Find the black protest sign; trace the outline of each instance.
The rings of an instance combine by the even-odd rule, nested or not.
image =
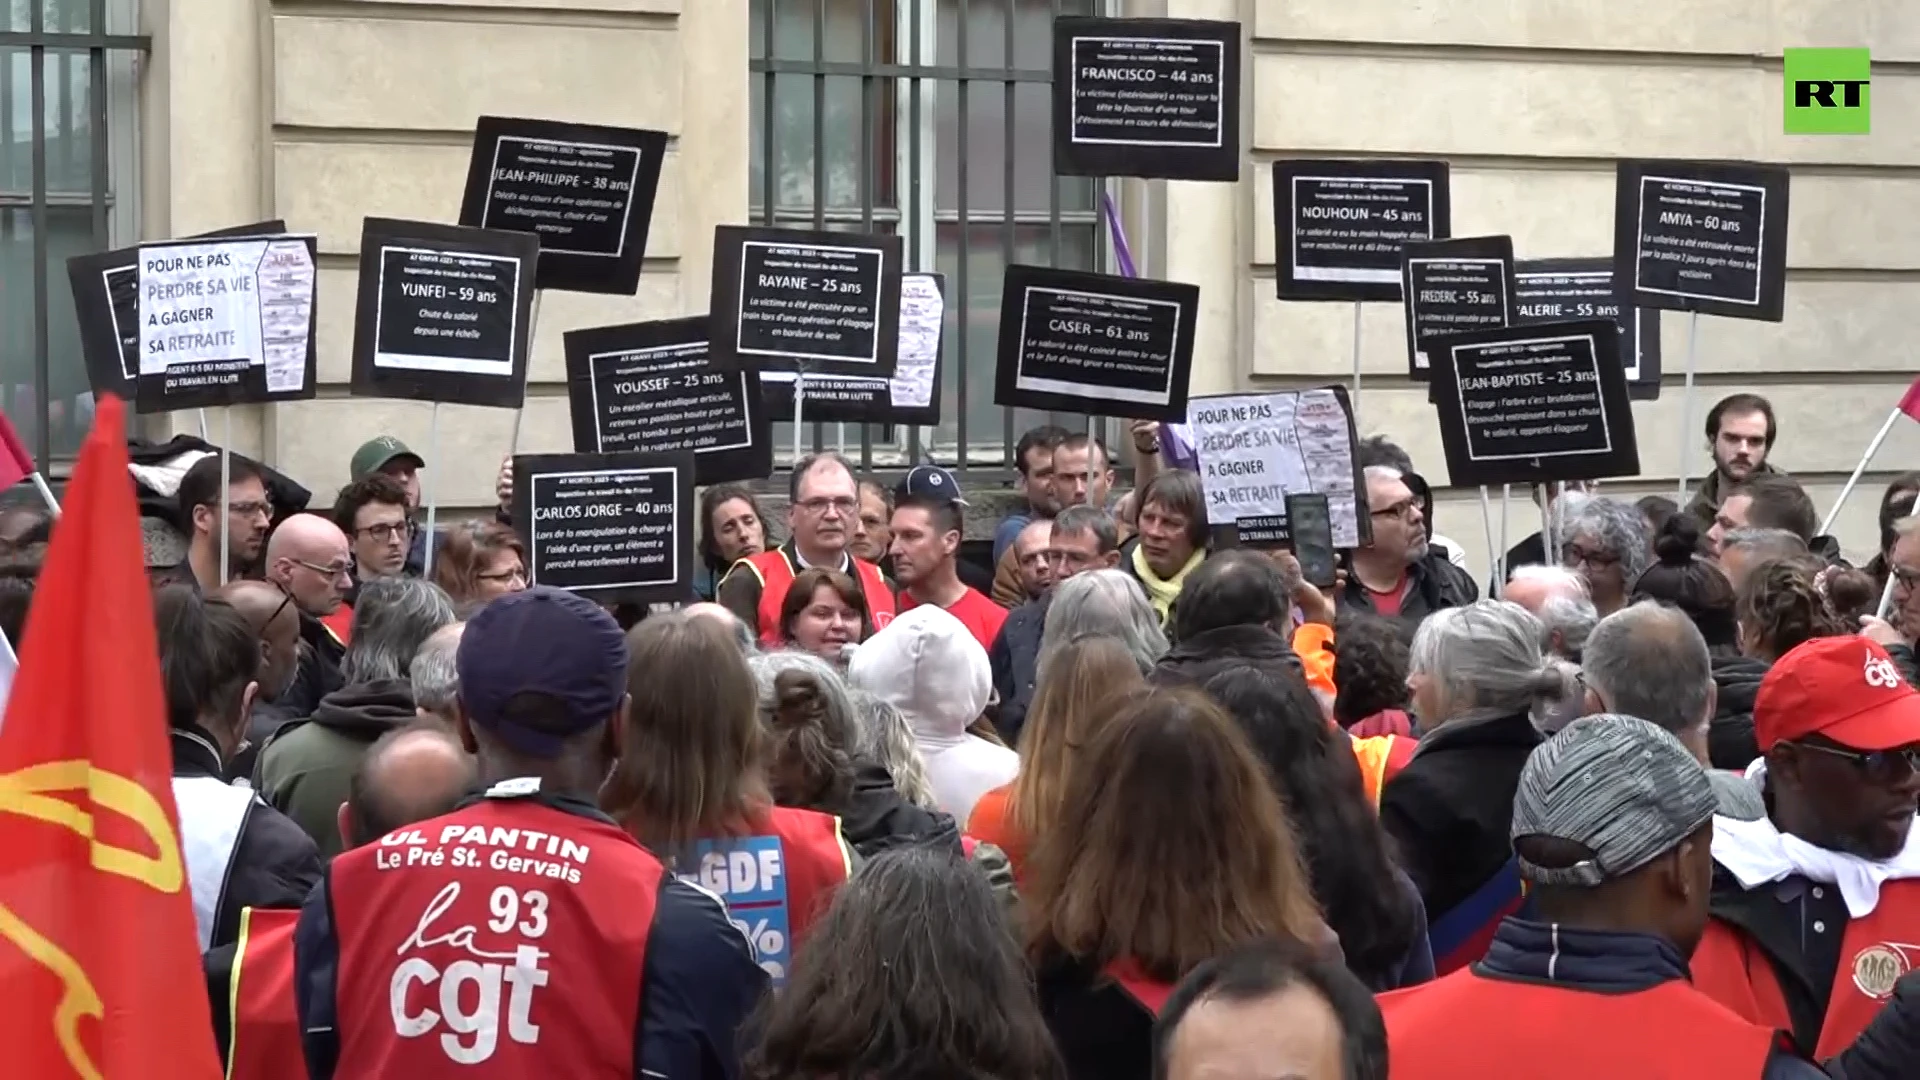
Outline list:
[[[524,403],[538,239],[529,234],[367,217],[362,229],[350,392],[355,395],[514,408]]]
[[[908,273],[902,277],[897,365],[892,379],[806,375],[802,403],[804,420],[895,425],[937,425],[940,421],[944,312],[944,274]],[[794,374],[786,371],[761,374],[762,396],[769,419],[790,422],[794,419]]]
[[[1401,249],[1405,244],[1451,237],[1449,170],[1445,161],[1399,160],[1284,160],[1273,164],[1277,296],[1286,300],[1351,301],[1395,301],[1401,298]]]
[[[1062,17],[1055,19],[1052,98],[1054,171],[1060,175],[1137,177],[1232,182],[1240,178],[1241,152],[1239,135],[1241,26],[1236,22],[1149,18]]]
[[[1402,248],[1402,289],[1409,358],[1409,377],[1416,381],[1427,381],[1430,361],[1423,344],[1431,337],[1511,325],[1515,303],[1515,271],[1511,238],[1506,235],[1411,243]]]
[[[782,229],[723,226],[716,227],[710,314],[713,360],[724,368],[740,367],[749,357],[764,370],[891,378],[897,361],[902,245],[900,237]]]
[[[484,116],[478,120],[459,222],[463,226],[534,233],[540,240],[540,253],[535,277],[538,288],[633,296],[637,290],[649,226],[668,139],[666,132],[527,119]]]
[[[109,393],[129,401],[136,401],[136,381],[139,371],[139,247],[126,248],[77,256],[67,260],[70,289],[74,300],[82,350],[91,391],[96,395]],[[286,233],[285,221],[274,220],[199,234],[188,239],[276,235]]]
[[[772,449],[760,394],[758,372],[750,368],[720,371],[710,363],[707,317],[700,317],[584,329],[564,334],[569,397],[575,451],[586,453],[691,451],[695,456],[695,482],[700,485],[763,479],[772,472]]]
[[[694,461],[690,452],[667,454],[634,453],[518,455],[513,458],[513,515],[526,535],[529,584],[567,589],[604,602],[673,602],[693,599],[694,531]]]
[[[1597,257],[1520,261],[1516,266],[1517,301],[1513,323],[1519,325],[1592,318],[1613,318],[1620,328],[1621,360],[1631,398],[1638,400],[1658,399],[1661,383],[1660,310],[1623,305],[1613,283],[1613,260]]]
[[[1638,475],[1639,465],[1632,410],[1619,362],[1618,328],[1612,319],[1588,319],[1481,331],[1432,339],[1428,345],[1434,361],[1431,375],[1450,484],[1464,487],[1599,479]]]
[[[139,368],[134,382],[139,411],[150,412],[310,398],[317,392],[314,323],[317,279],[315,237],[281,235],[185,239],[142,245],[137,254]]]
[[[1772,322],[1783,321],[1789,173],[1785,167],[1742,163],[1667,161],[1622,161],[1616,165],[1615,282],[1623,301],[1641,307],[1672,309]]]
[[[1010,265],[1004,275],[994,400],[997,405],[1179,422],[1185,421],[1199,294],[1198,286],[1043,267]]]

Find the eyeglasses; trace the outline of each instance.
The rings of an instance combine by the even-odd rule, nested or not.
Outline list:
[[[1418,507],[1418,499],[1409,498],[1370,512],[1372,517],[1379,518],[1393,517],[1405,520],[1410,519],[1413,513]]]
[[[1920,772],[1920,748],[1912,748],[1866,752],[1806,742],[1792,742],[1796,748],[1815,751],[1849,760],[1865,778],[1874,783],[1890,783],[1905,778],[1900,766],[1903,762],[1907,773]]]
[[[1597,551],[1589,551],[1575,544],[1567,544],[1561,548],[1562,564],[1568,567],[1576,567],[1583,564],[1596,570],[1617,564],[1620,560],[1619,556]]]
[[[517,566],[509,570],[501,572],[476,574],[476,579],[483,581],[497,583],[509,583],[517,580],[524,584],[527,580],[527,571],[522,567]]]
[[[355,530],[356,535],[362,535],[380,542],[387,542],[399,537],[410,538],[415,528],[411,520],[394,523],[379,523]]]
[[[1920,570],[1894,565],[1891,569],[1892,576],[1903,586],[1909,589],[1920,589]]]
[[[229,502],[227,508],[230,514],[245,517],[271,517],[272,511],[271,503],[263,501],[250,501],[246,502]]]
[[[350,575],[352,569],[351,564],[345,563],[333,565],[316,564],[299,559],[290,559],[295,564],[330,580]]]
[[[850,497],[831,498],[827,497],[816,497],[798,501],[797,505],[810,514],[823,514],[830,509],[844,515],[851,515],[858,511],[858,500]]]

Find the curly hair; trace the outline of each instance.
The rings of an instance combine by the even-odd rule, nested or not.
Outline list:
[[[1345,728],[1383,711],[1408,708],[1410,698],[1407,683],[1409,648],[1393,621],[1371,615],[1350,612],[1339,617],[1334,640],[1335,661],[1334,680],[1337,689],[1333,717]]]
[[[1760,659],[1775,660],[1811,639],[1846,635],[1852,631],[1829,607],[1817,581],[1821,568],[1818,559],[1808,556],[1766,561],[1749,570],[1736,596],[1735,613],[1749,653]]]

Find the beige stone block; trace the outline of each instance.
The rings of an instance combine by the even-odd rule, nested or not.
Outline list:
[[[708,306],[711,272],[712,232],[715,225],[744,222],[748,219],[750,119],[748,56],[751,12],[747,3],[691,3],[678,21],[683,86],[677,168],[679,203],[660,202],[663,207],[676,207],[684,223],[681,256],[682,307],[690,311],[704,311]]]
[[[1882,122],[1870,136],[1788,137],[1782,133],[1780,73],[1750,67],[1573,61],[1548,63],[1522,56],[1429,57],[1412,55],[1374,58],[1344,54],[1257,53],[1251,63],[1255,109],[1251,145],[1262,150],[1370,154],[1494,155],[1551,158],[1679,157],[1900,166],[1920,165],[1920,127]],[[1875,113],[1886,118],[1920,114],[1920,75],[1883,71],[1873,81]]]
[[[684,0],[460,0],[459,7],[481,11],[500,9],[515,11],[535,10],[574,14],[585,13],[632,14],[678,14],[683,8]],[[385,6],[446,8],[446,0],[345,0],[348,6],[363,3]]]
[[[629,297],[550,291],[541,292],[529,373],[530,383],[562,383],[565,379],[563,333],[579,328],[672,318],[701,312],[683,312],[679,307],[679,275],[671,271],[643,273],[637,295]],[[358,272],[349,268],[322,268],[318,281],[317,354],[318,382],[324,386],[350,383]]]
[[[653,128],[678,133],[682,107],[681,44],[672,28],[620,27],[278,15],[273,18],[275,123],[310,127],[458,131],[471,129],[477,116],[490,114]]]
[[[428,403],[364,398],[334,397],[275,405],[268,462],[313,490],[316,504],[329,505],[338,488],[347,482],[348,457],[363,441],[386,433],[401,439],[428,460],[428,474],[422,477],[439,506],[476,508],[491,505],[500,461],[512,438],[514,411],[457,405],[441,405],[437,447],[430,447],[431,407]],[[566,399],[562,396],[529,397],[520,438],[522,453],[572,451]]]
[[[1511,235],[1521,259],[1610,254],[1613,247],[1614,171],[1610,168],[1487,169],[1454,167],[1451,172],[1452,218],[1454,236]],[[1791,187],[1788,241],[1788,266],[1824,269],[1920,269],[1920,219],[1910,209],[1920,197],[1920,180],[1902,175],[1818,174],[1795,172]],[[1253,188],[1254,227],[1253,246],[1255,265],[1272,265],[1275,255],[1271,166],[1263,161],[1256,166]]]
[[[471,147],[415,144],[279,142],[274,148],[276,208],[293,230],[317,232],[320,252],[327,254],[357,254],[364,217],[375,216],[433,222],[455,222],[460,211]],[[680,196],[678,155],[670,151],[665,158],[647,239],[647,258],[673,258],[679,255]]]

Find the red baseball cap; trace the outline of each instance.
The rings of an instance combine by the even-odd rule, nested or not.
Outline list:
[[[1765,754],[1776,744],[1818,734],[1845,747],[1865,751],[1889,750],[1920,744],[1920,692],[1909,686],[1882,646],[1860,636],[1820,638],[1801,644],[1776,661],[1762,681],[1755,700],[1754,729],[1759,749]]]

